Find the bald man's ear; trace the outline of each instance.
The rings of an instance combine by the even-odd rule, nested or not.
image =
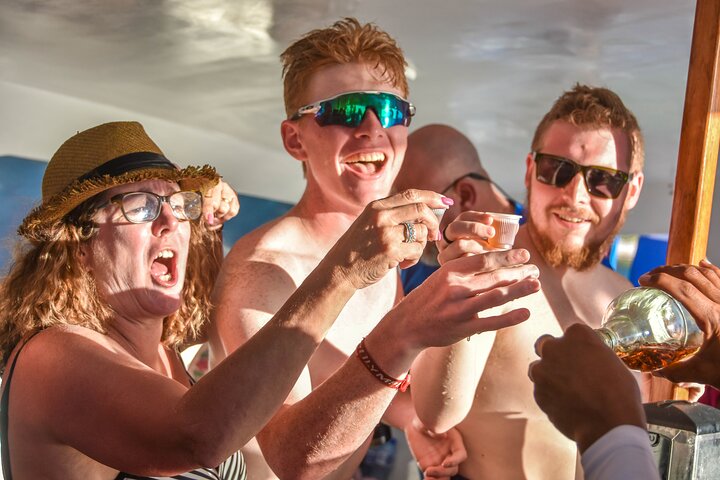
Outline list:
[[[454,189],[459,198],[458,204],[462,212],[472,210],[477,210],[478,206],[476,204],[479,198],[479,194],[476,188],[476,182],[467,178],[464,178],[457,181]]]
[[[291,156],[301,161],[307,161],[307,153],[302,142],[302,139],[298,121],[284,120],[281,124],[281,135],[284,147]]]

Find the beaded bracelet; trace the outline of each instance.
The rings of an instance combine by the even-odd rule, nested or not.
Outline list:
[[[386,386],[404,392],[408,389],[411,378],[409,371],[403,380],[399,380],[385,373],[377,364],[368,353],[365,343],[365,339],[364,337],[356,349],[356,355],[373,376]]]

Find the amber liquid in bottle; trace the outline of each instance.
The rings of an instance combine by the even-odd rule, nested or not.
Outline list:
[[[643,372],[649,372],[663,368],[675,362],[695,353],[700,347],[677,347],[660,344],[645,344],[630,348],[628,352],[617,352],[618,357],[631,369]]]
[[[696,352],[702,343],[703,337],[693,318],[683,305],[667,293],[654,288],[640,287],[624,292],[613,300],[606,311],[601,328],[596,330],[603,340],[630,369],[646,372],[658,370],[685,358]]]

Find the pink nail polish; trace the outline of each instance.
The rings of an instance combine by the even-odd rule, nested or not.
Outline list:
[[[447,205],[449,206],[454,205],[454,200],[451,198],[444,196],[443,196],[441,200],[443,204]]]
[[[213,223],[214,217],[212,213],[208,213],[206,217],[206,220],[209,225],[213,225]]]
[[[438,232],[435,239],[436,241],[440,241],[442,238],[442,233],[443,232],[439,231]]]

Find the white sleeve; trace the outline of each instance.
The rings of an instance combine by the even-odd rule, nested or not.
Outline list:
[[[581,456],[581,460],[586,480],[659,480],[659,475],[656,463],[651,450],[647,431],[637,426],[623,425],[615,428],[605,434],[588,448]]]

